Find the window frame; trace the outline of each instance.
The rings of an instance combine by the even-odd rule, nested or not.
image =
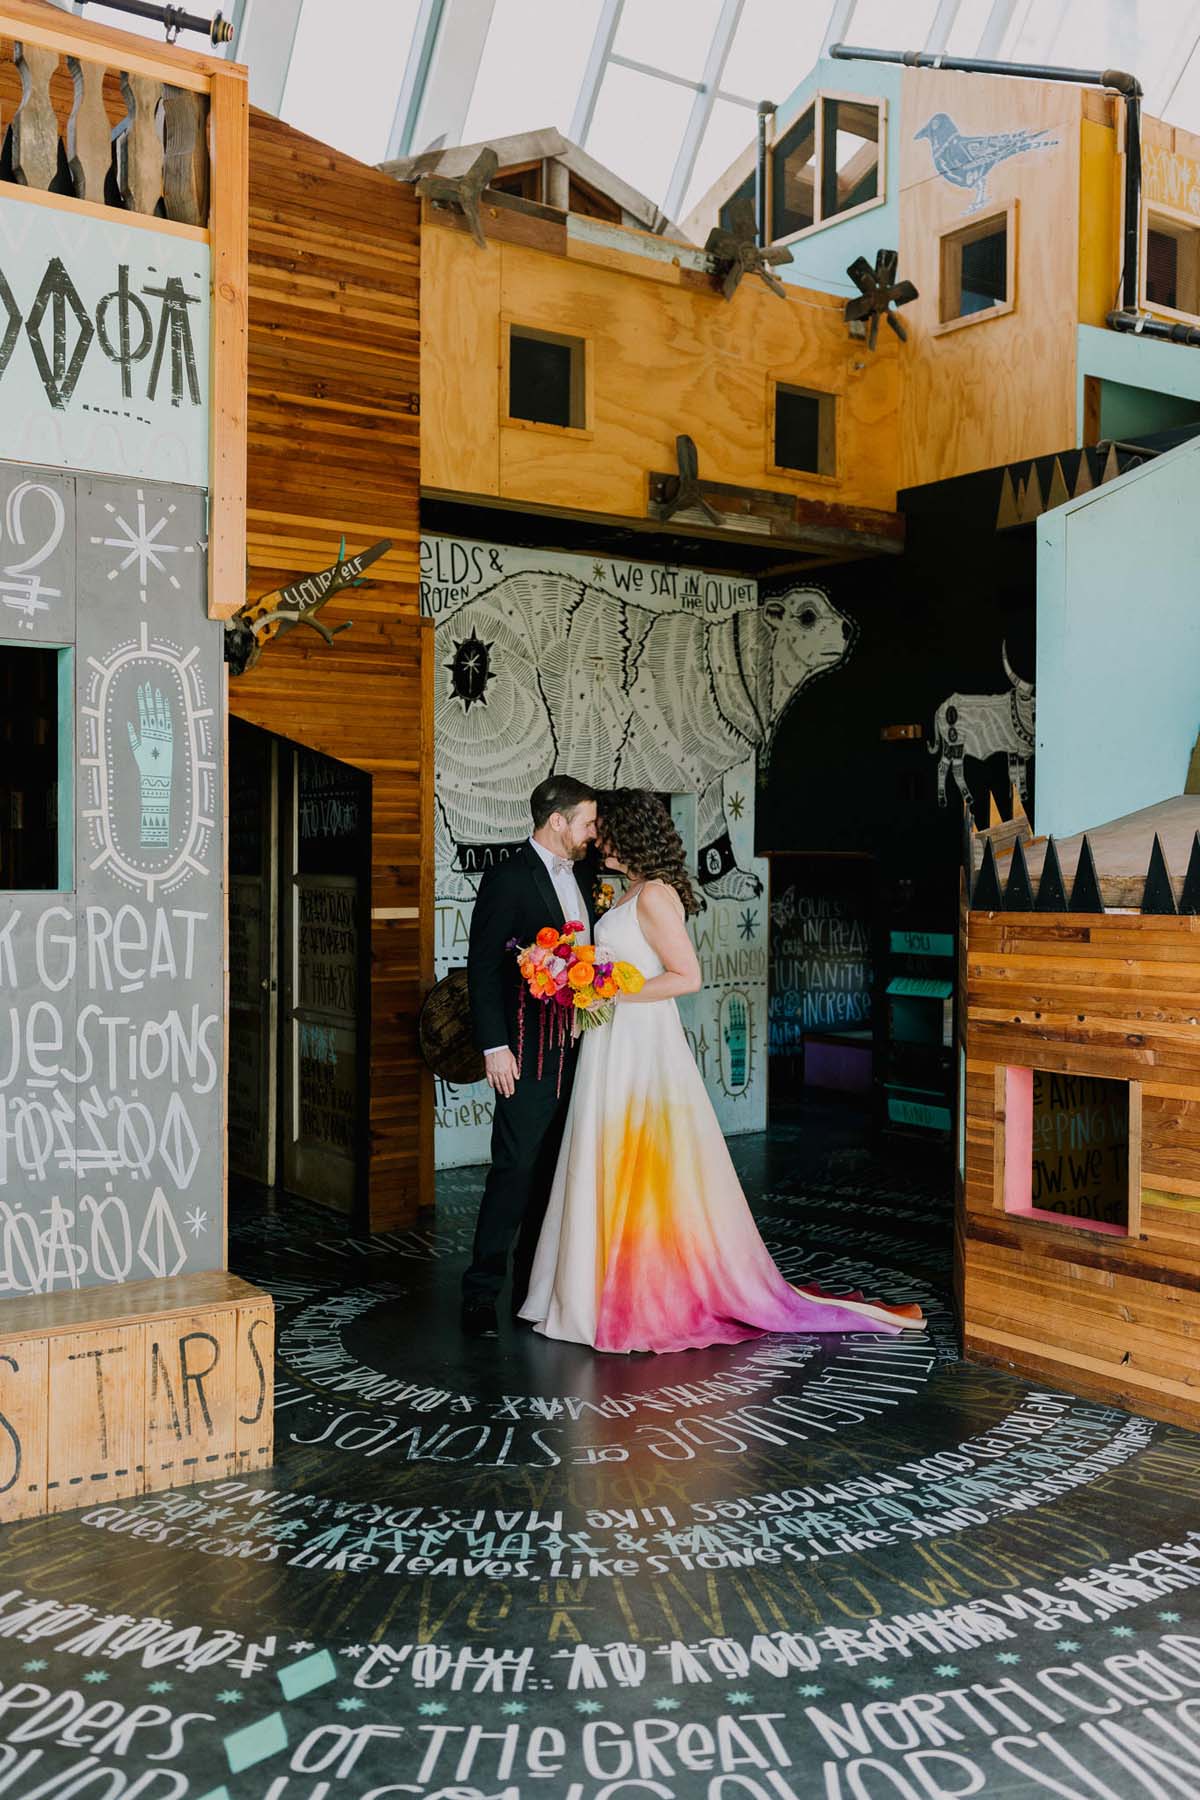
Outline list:
[[[74,682],[75,650],[74,645],[40,641],[36,639],[20,640],[7,636],[2,641],[6,649],[52,652],[56,658],[57,773],[56,778],[56,885],[52,887],[20,888],[0,887],[1,893],[30,895],[69,894],[75,891],[75,731]]]
[[[887,202],[888,111],[886,98],[822,88],[806,102],[785,129],[775,134],[768,143],[766,166],[768,227],[773,227],[774,209],[774,163],[776,150],[812,107],[814,115],[814,223],[784,236],[768,238],[771,245],[791,245],[833,226],[858,217]],[[879,115],[878,162],[878,190],[875,197],[825,218],[820,216],[824,182],[824,104],[826,100],[874,107]]]
[[[938,335],[998,319],[1016,311],[1018,303],[1018,232],[1019,204],[1015,196],[1006,203],[993,207],[984,214],[938,234],[937,245],[938,288],[937,295],[937,318],[929,327],[931,334]],[[954,247],[976,241],[991,234],[1002,220],[1006,234],[1006,299],[996,305],[966,314],[960,312],[948,317],[944,315],[948,285],[956,282],[961,304],[961,259],[959,259],[957,276],[948,276],[948,265]]]
[[[832,487],[840,484],[842,460],[842,408],[839,403],[842,397],[836,390],[819,389],[802,380],[772,373],[767,378],[766,427],[766,466],[770,472],[794,481],[817,483]],[[777,453],[777,398],[780,389],[815,398],[828,405],[831,419],[827,425],[823,418],[818,427],[819,441],[829,437],[832,454],[832,470],[804,470],[780,462]]]
[[[1111,1239],[1135,1243],[1142,1239],[1142,1083],[1137,1080],[1124,1081],[1099,1070],[1077,1066],[1073,1058],[1071,1067],[1051,1070],[1040,1064],[1002,1062],[995,1064],[993,1102],[994,1131],[992,1207],[1012,1229],[1064,1233],[1075,1243]],[[1097,1220],[1079,1219],[1041,1209],[1028,1212],[1008,1208],[1006,1201],[1007,1161],[1011,1135],[1008,1122],[1010,1103],[1010,1073],[1021,1074],[1039,1072],[1080,1080],[1115,1080],[1128,1089],[1128,1185],[1126,1219],[1124,1230]]]
[[[1155,316],[1191,324],[1200,323],[1200,219],[1188,212],[1155,202],[1146,202],[1142,207],[1139,249],[1139,306]],[[1151,229],[1158,229],[1178,240],[1187,235],[1195,235],[1196,279],[1198,311],[1191,312],[1150,299],[1147,290],[1149,265],[1148,242]]]
[[[500,376],[499,409],[501,427],[547,433],[559,438],[590,440],[594,435],[594,341],[590,334],[578,331],[562,331],[531,324],[527,320],[508,313],[500,313]],[[574,415],[577,405],[582,411],[583,425],[559,425],[549,421],[531,420],[511,415],[511,341],[514,334],[527,339],[563,345],[578,353],[578,360],[573,354],[571,411]]]

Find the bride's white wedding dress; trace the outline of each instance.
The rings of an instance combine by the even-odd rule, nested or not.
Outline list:
[[[548,1336],[614,1352],[664,1352],[746,1340],[764,1332],[891,1332],[922,1325],[920,1310],[796,1289],[778,1271],[755,1226],[673,1000],[618,1005],[612,1023],[584,1034],[562,1147],[522,1316]],[[648,979],[664,969],[640,928],[636,894],[602,916],[596,930],[597,951],[637,966]]]

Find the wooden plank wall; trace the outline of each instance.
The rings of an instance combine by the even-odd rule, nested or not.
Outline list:
[[[912,68],[903,74],[899,275],[915,282],[921,297],[903,310],[912,335],[904,358],[899,485],[903,489],[1060,450],[1076,443],[1076,361],[1082,90],[1072,86]],[[988,217],[1016,200],[1016,304],[1010,312],[944,330],[939,327],[940,239],[943,234]],[[948,114],[961,133],[971,135],[1025,130],[1044,133],[1043,146],[998,162],[987,177],[986,200],[976,211],[974,189],[957,186],[937,172],[929,141],[914,136],[938,113]]]
[[[967,961],[967,1154],[963,1216],[965,1337],[967,1354],[1161,1418],[1200,1427],[1200,1014],[1200,918],[1128,914],[1040,916],[969,914]],[[1141,1085],[1141,1217],[1136,1236],[1124,1238],[1013,1217],[1003,1212],[1003,1102],[997,1076],[1009,1064]]]
[[[646,517],[649,473],[676,469],[676,435],[686,432],[697,443],[701,479],[848,505],[891,510],[896,500],[900,352],[894,333],[883,328],[874,353],[848,335],[841,297],[792,288],[783,299],[749,276],[727,303],[706,276],[681,268],[656,239],[656,255],[622,252],[571,237],[560,222],[519,218],[525,242],[503,241],[497,234],[480,250],[453,214],[429,212],[423,233],[423,484],[426,489],[495,497],[510,505],[552,503],[582,513]],[[510,322],[585,339],[593,388],[591,425],[578,432],[507,419],[505,335]],[[832,477],[791,472],[773,465],[773,381],[837,395],[837,475]],[[487,222],[489,234],[515,227],[509,214]]]
[[[432,972],[431,897],[424,891],[432,864],[432,740],[423,696],[432,679],[428,641],[419,618],[419,210],[411,189],[255,110],[250,135],[248,591],[253,598],[335,560],[343,533],[350,552],[391,537],[395,548],[371,569],[371,587],[337,596],[323,610],[324,621],[354,620],[331,648],[302,627],[270,645],[256,669],[230,683],[230,711],[241,718],[366,770],[373,782],[370,1161],[369,1208],[372,1229],[411,1223],[420,1204],[432,1203],[432,1090],[417,1053],[416,1014]]]

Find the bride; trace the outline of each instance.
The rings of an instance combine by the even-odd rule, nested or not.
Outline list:
[[[603,797],[596,835],[607,868],[628,878],[625,896],[600,917],[595,936],[604,956],[633,963],[647,978],[639,993],[621,995],[612,1023],[584,1034],[558,1165],[521,1317],[546,1335],[612,1352],[667,1352],[746,1340],[764,1332],[891,1332],[923,1325],[919,1307],[894,1307],[792,1287],[777,1268],[757,1231],[679,1017],[675,997],[699,990],[702,976],[685,918],[699,910],[685,867],[682,844],[663,803],[650,791],[623,788]]]

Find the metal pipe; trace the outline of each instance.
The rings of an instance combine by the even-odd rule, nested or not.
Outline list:
[[[80,0],[80,4],[101,4],[107,8],[160,23],[164,26],[168,42],[173,42],[181,30],[198,32],[208,36],[214,45],[232,42],[235,26],[219,12],[211,20],[189,12],[167,0],[160,4],[150,0]]]
[[[768,120],[774,117],[776,110],[776,103],[763,100],[758,103],[755,178],[755,199],[756,243],[759,248],[765,248],[770,242],[770,229],[768,215]]]
[[[1105,320],[1109,328],[1162,341],[1167,341],[1193,346],[1200,346],[1200,328],[1150,317],[1135,310],[1120,309],[1110,312]]]
[[[1134,82],[1132,91],[1127,91],[1124,98],[1125,128],[1124,210],[1123,231],[1122,302],[1124,307],[1136,309],[1140,303],[1139,287],[1141,166],[1140,85]]]

